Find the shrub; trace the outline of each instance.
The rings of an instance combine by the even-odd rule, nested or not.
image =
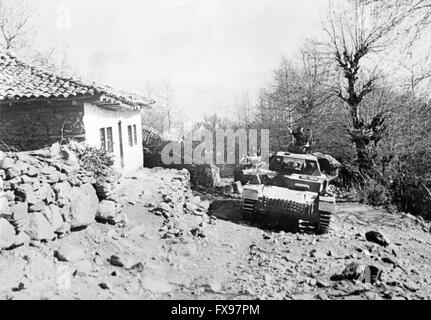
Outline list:
[[[390,204],[392,199],[390,193],[386,187],[373,180],[369,179],[361,188],[359,186],[358,195],[360,202],[370,205],[375,206],[381,206]]]
[[[88,171],[93,173],[96,180],[103,179],[110,175],[114,161],[111,155],[110,155],[104,150],[99,149],[89,146],[85,146],[85,151],[78,154],[78,158],[81,164],[82,168]]]

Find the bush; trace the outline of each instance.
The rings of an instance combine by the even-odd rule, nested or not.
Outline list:
[[[392,181],[391,190],[393,197],[393,201],[394,203],[400,211],[406,212],[421,216],[427,219],[431,219],[431,197],[429,194],[424,182],[421,177],[417,177],[412,175],[400,174]]]
[[[364,186],[360,187],[358,191],[358,195],[360,202],[370,205],[375,206],[379,206],[390,205],[392,198],[387,188],[381,184],[380,184],[375,181],[370,179]]]
[[[78,158],[81,164],[82,168],[88,171],[93,173],[96,180],[103,179],[110,175],[114,161],[111,155],[110,155],[104,150],[99,149],[89,146],[85,146],[85,151],[78,154]]]

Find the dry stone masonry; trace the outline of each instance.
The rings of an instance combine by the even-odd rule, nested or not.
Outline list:
[[[74,153],[66,146],[55,144],[52,148],[30,153],[0,153],[0,250],[24,244],[31,241],[45,241],[54,239],[72,230],[82,228],[94,223],[99,206],[99,199],[93,186],[96,182],[91,173],[82,170]]]

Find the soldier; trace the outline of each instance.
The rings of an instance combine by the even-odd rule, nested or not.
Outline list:
[[[306,153],[310,151],[310,143],[308,138],[305,133],[303,128],[300,125],[297,129],[292,132],[292,134],[295,139],[295,143],[289,148],[290,152],[297,153]]]

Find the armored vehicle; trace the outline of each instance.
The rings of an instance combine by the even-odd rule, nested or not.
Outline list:
[[[270,162],[269,170],[262,169],[260,165],[255,162],[253,168],[243,170],[243,180],[247,181],[242,194],[242,210],[247,219],[261,219],[270,220],[271,224],[280,227],[296,227],[303,231],[324,234],[329,232],[331,216],[335,209],[335,198],[328,191],[329,182],[338,176],[336,168],[339,163],[332,157],[320,154],[297,153],[287,152],[277,152]],[[254,175],[256,179],[250,179]]]

